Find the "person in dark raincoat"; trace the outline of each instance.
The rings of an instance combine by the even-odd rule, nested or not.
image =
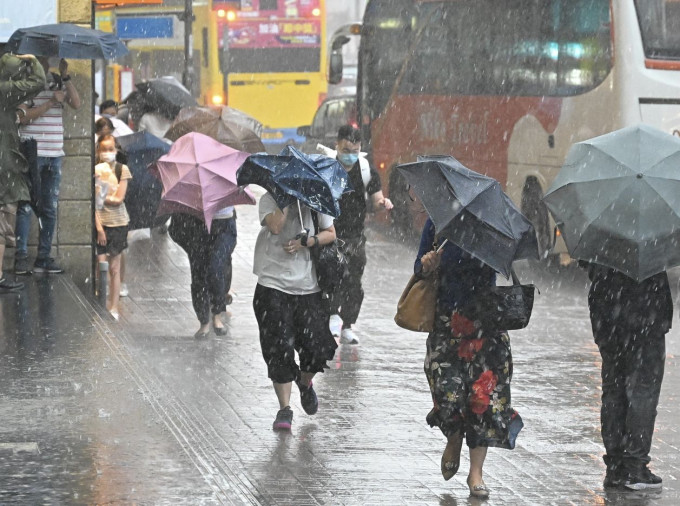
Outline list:
[[[435,275],[439,277],[434,329],[428,336],[424,368],[430,388],[434,406],[427,416],[429,426],[439,427],[448,441],[441,460],[441,473],[447,481],[458,471],[463,438],[470,449],[470,470],[467,481],[472,496],[484,498],[490,494],[483,480],[482,470],[488,447],[514,449],[516,437],[523,426],[522,417],[511,407],[510,384],[513,368],[509,337],[506,331],[484,328],[480,321],[472,321],[460,314],[478,289],[495,285],[496,273],[491,267],[472,257],[450,241],[438,252],[434,252],[435,230],[433,222],[428,218],[423,231],[420,246],[414,269],[416,275],[424,277]]]
[[[18,203],[30,200],[29,191],[25,178],[28,168],[27,162],[20,152],[20,142],[18,130],[17,108],[21,103],[34,97],[43,90],[45,83],[45,73],[37,59],[30,55],[17,56],[6,54],[0,58],[0,291],[17,290],[23,288],[23,283],[12,282],[5,278],[3,272],[3,258],[6,245],[14,246],[16,214]]]
[[[649,457],[665,363],[665,335],[672,326],[673,304],[667,274],[663,272],[638,282],[618,271],[603,266],[581,262],[581,267],[587,267],[591,284],[588,299],[593,335],[602,357],[602,387],[601,432],[606,451],[603,458],[607,467],[604,487],[623,487],[633,490],[662,488],[662,480],[648,469]]]

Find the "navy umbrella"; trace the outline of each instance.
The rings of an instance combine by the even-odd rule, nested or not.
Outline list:
[[[434,223],[436,232],[441,237],[447,238],[467,252],[508,277],[514,260],[526,258],[539,258],[537,239],[532,224],[517,208],[502,190],[498,181],[468,169],[452,156],[419,156],[417,162],[401,165],[397,168],[414,190]]]
[[[162,182],[147,170],[148,165],[156,161],[170,150],[170,145],[150,133],[144,131],[116,138],[127,158],[127,164],[133,177],[128,186],[125,200],[126,208],[130,217],[129,226],[130,230],[155,227],[167,221],[167,216],[157,218],[156,214],[161,199],[162,189]]]
[[[265,188],[274,198],[278,206],[282,209],[298,200],[313,210],[335,217],[340,216],[340,208],[338,202],[343,193],[352,191],[347,172],[337,160],[323,155],[315,154],[308,155],[291,146],[286,146],[279,155],[256,154],[249,156],[237,172],[237,181],[240,186],[255,184]]]
[[[113,59],[128,53],[127,47],[113,34],[68,23],[60,23],[18,29],[12,34],[5,47],[6,51],[22,54],[32,54],[40,56],[54,56],[63,58],[82,59]]]

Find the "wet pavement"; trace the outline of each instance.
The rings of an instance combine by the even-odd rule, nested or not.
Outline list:
[[[371,229],[369,236],[364,306],[357,326],[362,345],[341,345],[328,371],[314,379],[321,406],[316,416],[305,415],[294,387],[293,397],[294,420],[292,434],[275,434],[270,428],[278,406],[261,357],[256,324],[251,305],[256,279],[251,272],[253,248],[258,228],[256,207],[239,208],[239,242],[234,255],[233,301],[227,335],[196,341],[192,336],[199,326],[191,309],[188,260],[167,235],[139,231],[132,233],[127,260],[128,299],[123,299],[119,324],[97,310],[62,276],[32,276],[22,296],[0,296],[0,414],[0,503],[99,503],[345,505],[463,505],[483,502],[469,497],[465,479],[469,460],[464,449],[460,474],[445,483],[438,470],[445,438],[424,422],[431,403],[422,367],[425,335],[401,330],[392,322],[396,301],[408,277],[415,251]],[[668,358],[652,452],[652,469],[664,478],[664,491],[652,495],[603,491],[602,443],[599,434],[599,355],[592,341],[586,304],[587,277],[577,269],[519,264],[520,279],[537,283],[540,289],[529,328],[511,333],[514,357],[513,404],[526,422],[514,451],[490,449],[484,474],[492,494],[487,504],[625,504],[680,505],[680,436],[677,432],[680,334],[677,310],[674,328],[667,337]],[[677,287],[678,272],[671,272],[672,286]]]

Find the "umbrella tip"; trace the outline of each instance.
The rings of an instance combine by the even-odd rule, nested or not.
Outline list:
[[[643,178],[643,174],[642,173],[638,173],[637,176],[638,179],[642,179]]]

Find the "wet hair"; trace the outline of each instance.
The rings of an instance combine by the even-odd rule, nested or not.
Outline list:
[[[109,108],[113,107],[117,108],[118,106],[117,102],[113,100],[105,100],[100,104],[99,109],[100,113]]]
[[[351,125],[344,125],[339,128],[338,132],[337,141],[345,140],[353,143],[361,143],[361,131]]]

